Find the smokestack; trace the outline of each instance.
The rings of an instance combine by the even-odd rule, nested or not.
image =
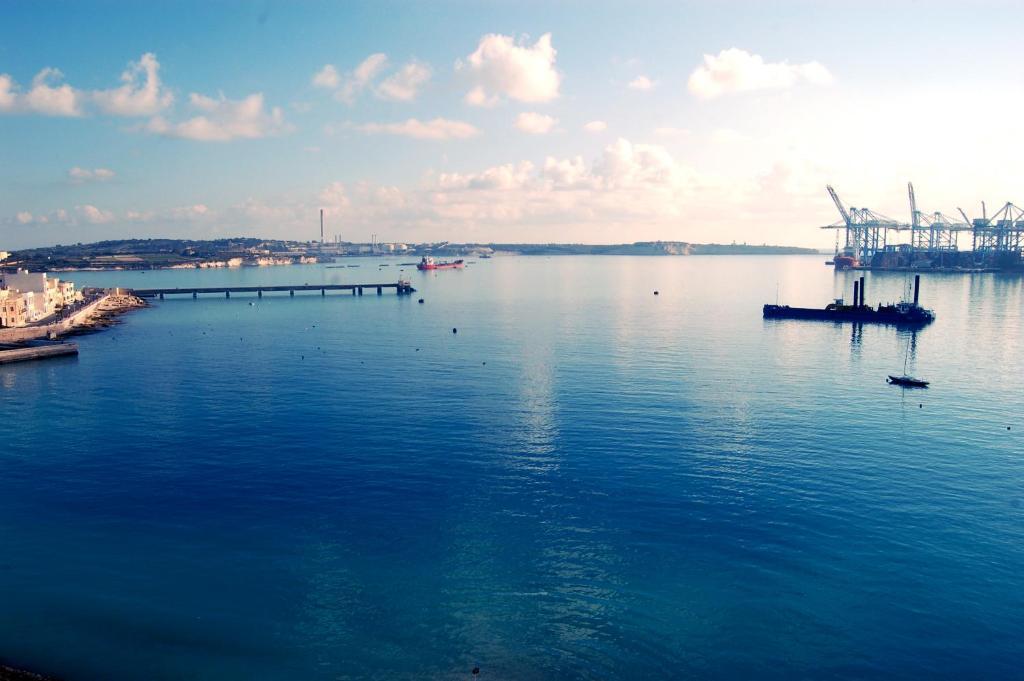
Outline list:
[[[855,280],[854,282],[853,297],[853,306],[857,308],[858,302],[859,281]]]
[[[320,244],[322,248],[324,241],[324,210],[320,208]]]
[[[919,299],[920,275],[915,275],[914,288],[914,295],[913,302],[915,306],[918,305]]]
[[[865,277],[861,275],[860,280],[860,302],[861,306],[866,305],[865,284]]]

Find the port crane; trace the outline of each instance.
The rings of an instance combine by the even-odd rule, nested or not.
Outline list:
[[[958,210],[971,227],[973,234],[973,248],[977,259],[983,260],[989,255],[1015,252],[1020,253],[1024,244],[1024,210],[1010,202],[1006,202],[1002,207],[990,216],[987,215],[984,202],[982,202],[982,218],[969,219],[963,209]]]
[[[822,229],[845,229],[845,246],[861,263],[868,264],[876,252],[885,249],[889,231],[908,228],[907,226],[867,208],[846,207],[832,186],[828,184],[827,189],[841,217],[841,222],[823,226]]]
[[[963,209],[957,209],[963,221],[938,211],[929,212],[919,209],[913,184],[908,182],[907,189],[910,211],[910,223],[899,222],[866,208],[847,207],[830,184],[827,190],[841,217],[840,221],[821,228],[837,230],[837,241],[839,229],[845,232],[845,253],[856,258],[862,266],[890,267],[947,266],[999,267],[1019,264],[1024,250],[1024,208],[1008,202],[989,216],[982,201],[982,218],[970,219]],[[973,232],[972,254],[959,252],[958,238],[962,232]],[[910,231],[909,243],[889,243],[905,231]],[[875,255],[884,252],[886,257],[876,260]]]
[[[938,211],[929,214],[918,210],[913,184],[908,181],[908,192],[911,214],[911,245],[914,252],[925,252],[932,255],[958,251],[958,234],[963,231],[968,231],[972,229],[969,221],[962,223]]]

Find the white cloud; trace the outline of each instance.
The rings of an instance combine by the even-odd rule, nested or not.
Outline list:
[[[79,184],[89,182],[102,182],[110,180],[117,174],[113,171],[105,168],[88,169],[75,166],[68,171],[68,177],[73,184]]]
[[[655,127],[654,134],[661,137],[672,138],[680,138],[689,136],[693,133],[689,129],[669,126]]]
[[[317,87],[334,91],[334,98],[346,104],[352,105],[360,94],[369,87],[376,78],[388,66],[388,56],[383,53],[375,53],[370,55],[359,64],[356,68],[342,76],[334,65],[326,64],[312,77],[312,84]],[[401,88],[396,85],[394,90],[398,92]],[[419,83],[414,83],[413,88],[418,87]]]
[[[582,127],[586,132],[595,133],[599,133],[607,130],[607,123],[603,121],[599,120],[595,120],[587,123]]]
[[[340,76],[335,66],[327,64],[312,77],[312,84],[317,87],[333,90],[338,87],[341,81]]]
[[[10,75],[6,74],[0,74],[0,111],[9,112],[14,110],[18,101],[18,97],[15,91],[17,87]]]
[[[762,57],[737,48],[731,48],[720,52],[717,56],[704,54],[704,63],[696,68],[689,78],[688,87],[691,93],[702,99],[712,99],[723,95],[769,89],[787,89],[801,82],[817,85],[831,84],[833,77],[821,63],[815,61],[799,64],[765,62]]]
[[[720,128],[713,131],[710,136],[711,141],[716,144],[723,145],[733,145],[743,143],[749,141],[749,137],[736,130],[728,128]]]
[[[511,163],[493,167],[474,174],[461,174],[457,173],[441,174],[438,179],[438,187],[447,190],[458,189],[509,190],[521,188],[527,185],[531,178],[534,170],[534,164],[528,161],[524,161],[517,164]]]
[[[145,127],[148,131],[162,136],[203,141],[228,141],[236,139],[255,139],[286,133],[291,127],[285,122],[283,112],[280,107],[274,107],[265,112],[263,93],[255,93],[240,100],[229,100],[222,95],[217,99],[193,93],[190,96],[190,107],[201,113],[182,122],[172,123],[160,117],[153,118]]]
[[[351,203],[347,190],[344,183],[336,181],[328,185],[321,191],[317,197],[317,201],[319,205],[329,217],[335,216],[345,212],[350,207]]]
[[[100,209],[93,205],[85,204],[76,206],[76,211],[83,219],[92,224],[105,224],[113,221],[115,216],[112,212]]]
[[[28,224],[33,222],[33,213],[26,211],[21,211],[16,214],[16,219],[19,224]]]
[[[421,88],[430,80],[432,73],[428,65],[413,61],[405,65],[396,73],[385,79],[375,90],[376,94],[382,98],[397,101],[413,101],[417,96]]]
[[[26,106],[28,110],[46,115],[76,117],[82,115],[82,93],[69,85],[59,83],[64,75],[56,68],[46,68],[34,77],[32,88],[24,97]]]
[[[534,112],[523,112],[516,117],[514,125],[518,129],[529,134],[546,134],[552,130],[558,120],[550,116]]]
[[[335,94],[336,99],[347,104],[352,104],[356,98],[380,73],[387,66],[388,58],[384,53],[376,53],[369,56],[350,73]]]
[[[52,116],[77,117],[83,115],[83,103],[85,98],[82,92],[61,81],[64,76],[57,68],[47,67],[40,71],[33,79],[31,89],[25,93],[21,93],[17,84],[9,74],[0,74],[0,112],[13,113],[35,113]]]
[[[495,106],[500,100],[497,95],[488,95],[485,89],[480,86],[476,86],[464,96],[464,101],[471,105],[484,108],[489,108]]]
[[[650,78],[644,75],[639,75],[631,81],[627,86],[631,89],[645,91],[651,90],[656,86],[656,82],[651,80]]]
[[[189,221],[201,219],[211,215],[210,209],[204,204],[189,205],[176,207],[170,210],[170,217],[180,221]]]
[[[155,114],[169,106],[173,100],[173,95],[162,87],[159,77],[159,64],[154,54],[145,53],[121,74],[122,86],[113,89],[84,92],[64,83],[62,71],[51,67],[44,68],[33,79],[31,88],[26,92],[21,92],[16,82],[8,74],[0,74],[0,112],[15,113],[34,113],[52,116],[77,117],[84,115],[86,105],[91,103],[103,113],[122,116],[139,116]]]
[[[541,36],[533,46],[518,42],[511,36],[489,34],[482,37],[476,50],[463,60],[456,61],[456,71],[465,74],[475,85],[465,96],[465,102],[478,106],[491,106],[502,97],[524,102],[545,102],[556,98],[559,94],[561,77],[555,67],[557,51],[552,46],[551,33]]]
[[[92,94],[93,99],[101,110],[109,114],[121,116],[142,116],[155,114],[171,105],[174,94],[162,88],[159,73],[160,65],[154,53],[144,53],[138,61],[130,63],[128,68],[121,75],[122,85],[118,88],[97,91]],[[138,83],[143,76],[145,82]]]
[[[543,166],[538,167],[528,161],[491,167],[478,173],[463,174],[457,173],[440,174],[437,184],[439,188],[449,190],[499,190],[528,189],[540,191],[569,190],[590,190],[606,194],[627,190],[663,190],[672,191],[685,188],[691,184],[693,173],[679,164],[664,148],[656,145],[635,144],[621,138],[606,147],[600,156],[588,166],[580,156],[566,159],[546,158]]]
[[[375,134],[379,133],[406,136],[418,139],[442,140],[449,139],[463,139],[479,135],[479,130],[468,123],[440,118],[436,118],[429,121],[420,121],[414,117],[403,122],[397,123],[369,123],[353,126],[362,132]]]

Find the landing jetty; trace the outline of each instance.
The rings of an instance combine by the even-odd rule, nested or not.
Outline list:
[[[200,294],[221,294],[230,299],[232,294],[253,293],[262,298],[264,293],[275,292],[287,292],[292,297],[297,292],[317,291],[324,297],[328,291],[343,291],[360,296],[364,294],[364,290],[376,291],[376,295],[382,295],[385,289],[394,289],[398,295],[408,295],[416,291],[408,280],[400,280],[394,283],[352,284],[319,284],[252,286],[240,286],[208,287],[133,289],[129,292],[136,297],[145,298],[157,297],[161,299],[171,295],[190,295],[194,298],[198,298]]]
[[[934,312],[919,305],[920,275],[915,276],[913,302],[902,302],[874,307],[865,304],[865,278],[861,276],[859,281],[854,283],[854,300],[852,305],[846,305],[843,300],[839,299],[823,308],[807,308],[791,307],[787,305],[767,304],[763,306],[763,317],[767,319],[789,319],[884,324],[908,327],[922,327],[935,320]]]

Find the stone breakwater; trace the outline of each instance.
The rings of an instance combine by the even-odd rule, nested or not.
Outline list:
[[[54,678],[18,669],[0,664],[0,681],[58,681]]]

